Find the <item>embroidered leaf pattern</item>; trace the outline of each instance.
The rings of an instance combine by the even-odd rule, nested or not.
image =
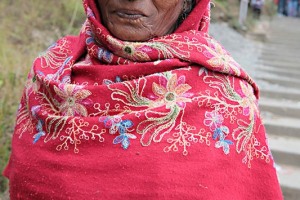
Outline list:
[[[228,77],[219,76],[215,74],[214,74],[203,77],[204,82],[208,84],[211,88],[215,88],[217,92],[211,93],[208,91],[199,94],[199,96],[192,99],[198,101],[199,106],[207,106],[212,108],[213,112],[206,112],[205,116],[204,125],[208,126],[213,132],[213,139],[218,140],[215,144],[215,148],[222,148],[225,154],[229,154],[230,146],[234,145],[237,153],[244,153],[245,156],[242,161],[250,168],[253,157],[259,157],[269,163],[270,155],[265,146],[260,147],[255,136],[254,127],[258,113],[257,102],[250,85],[243,80],[239,80],[240,89],[234,89]],[[222,125],[223,120],[229,118],[230,122],[237,125],[237,127],[231,130]],[[236,118],[237,113],[243,114],[246,118]],[[229,135],[232,137],[233,141],[226,139]]]
[[[239,76],[241,72],[240,71],[240,67],[238,63],[234,60],[222,46],[213,39],[211,38],[209,38],[208,40],[207,38],[208,44],[207,46],[204,46],[206,50],[205,49],[204,54],[209,60],[207,61],[211,66],[219,69],[225,73],[229,73],[234,75],[238,75]]]

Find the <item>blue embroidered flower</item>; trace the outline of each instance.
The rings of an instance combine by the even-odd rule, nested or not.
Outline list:
[[[134,135],[130,133],[129,132],[128,134],[129,130],[127,130],[133,126],[133,122],[130,120],[121,120],[123,119],[119,116],[110,117],[112,116],[108,116],[104,117],[100,117],[99,121],[104,123],[105,127],[108,128],[109,128],[109,133],[112,134],[116,134],[118,131],[120,135],[116,137],[113,141],[113,144],[121,144],[122,148],[126,150],[129,146],[130,144],[130,140],[128,139],[134,139],[138,138]]]
[[[223,148],[223,150],[226,155],[229,154],[230,149],[229,146],[230,145],[231,145],[234,143],[230,140],[221,140],[220,138],[220,140],[216,142],[215,147],[218,148],[224,147]]]
[[[225,138],[225,134],[227,135],[229,132],[229,128],[226,126],[220,126],[220,127],[215,129],[214,131],[213,138],[215,140],[218,138]]]
[[[94,13],[90,7],[87,7],[87,16],[93,18],[94,20],[95,16]]]
[[[34,139],[33,144],[35,144],[41,137],[46,135],[46,134],[43,130],[43,126],[44,122],[42,120],[38,120],[38,122],[36,126],[36,130],[39,132],[33,136]]]
[[[221,127],[217,128],[214,130],[213,139],[216,140],[219,138],[219,142],[218,140],[215,145],[216,148],[220,148],[222,147],[225,154],[229,154],[229,149],[230,151],[229,145],[231,145],[234,143],[230,140],[225,140],[226,137],[229,133],[229,128],[226,126],[219,126]]]
[[[217,148],[221,148],[222,146],[224,154],[229,154],[230,149],[230,145],[234,144],[233,143],[231,140],[227,140],[225,139],[229,133],[229,129],[227,126],[223,126],[222,124],[224,119],[223,116],[216,111],[211,111],[213,112],[206,112],[205,115],[204,124],[210,128],[213,132],[213,136],[212,136],[214,140],[219,140],[215,143],[215,147]]]
[[[91,45],[90,44],[95,42],[92,31],[88,30],[87,29],[86,34],[89,36],[85,39],[87,40],[85,41],[87,45]]]
[[[130,140],[128,139],[136,139],[136,136],[132,134],[128,133],[127,134],[127,129],[133,126],[133,125],[132,121],[128,120],[123,120],[125,121],[121,121],[118,125],[118,128],[120,135],[115,138],[113,142],[113,144],[117,144],[121,143],[121,144],[124,150],[128,148],[130,144]]]
[[[113,54],[109,51],[103,48],[100,48],[99,46],[98,51],[98,55],[97,55],[99,60],[103,60],[102,59],[109,63],[111,63],[113,58]]]
[[[115,81],[113,81],[108,79],[104,79],[103,82],[104,85],[110,85],[116,83],[122,82],[123,81],[120,76],[116,76],[115,79]]]
[[[37,106],[32,106],[31,111],[32,116],[36,119],[37,119],[37,112],[40,111],[40,107],[42,106],[39,105]]]

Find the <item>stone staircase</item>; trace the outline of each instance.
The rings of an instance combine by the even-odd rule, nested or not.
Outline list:
[[[300,77],[300,19],[281,17],[277,17],[271,22],[269,32],[260,57],[257,62],[257,66],[254,78],[260,87],[261,91],[261,98],[259,104],[267,131],[269,140],[270,147],[276,163],[279,179],[285,200],[300,200]]]

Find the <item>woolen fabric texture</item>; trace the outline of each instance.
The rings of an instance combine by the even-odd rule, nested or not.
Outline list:
[[[52,45],[36,59],[29,74],[18,111],[15,129],[13,136],[11,158],[3,174],[9,178],[11,200],[90,199],[112,200],[125,199],[205,199],[242,200],[251,199],[278,200],[282,198],[273,159],[268,146],[265,129],[261,119],[258,107],[259,88],[248,75],[221,45],[208,34],[210,9],[209,0],[198,1],[190,14],[172,34],[154,38],[144,42],[131,42],[118,40],[102,25],[99,11],[94,0],[83,0],[87,18],[78,36],[69,36],[62,38]]]

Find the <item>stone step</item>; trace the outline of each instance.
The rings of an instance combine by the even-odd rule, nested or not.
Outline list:
[[[261,97],[273,98],[278,99],[282,99],[295,101],[299,101],[300,99],[300,89],[291,88],[287,88],[276,85],[273,85],[267,82],[260,80],[257,81],[257,82],[260,88],[260,91]]]
[[[291,38],[291,41],[285,41],[277,40],[279,41],[273,40],[267,40],[266,43],[271,47],[275,47],[275,46],[280,48],[281,49],[295,49],[299,46],[296,44],[294,44],[298,41],[294,40],[294,42]]]
[[[296,33],[299,31],[295,30],[287,29],[287,26],[295,26],[292,28],[299,26],[300,26],[300,24],[298,22],[296,23],[280,22],[275,25],[274,23],[275,26],[280,26],[280,24],[284,23],[285,25],[285,27],[276,27],[276,29],[271,28],[271,29],[270,33],[271,31],[272,35],[278,36],[285,37],[287,36],[283,34],[286,33],[293,36],[297,34]]]
[[[297,35],[291,34],[289,35],[287,36],[289,37],[281,37],[278,35],[274,36],[272,35],[267,38],[267,43],[270,43],[275,45],[279,44],[282,45],[286,44],[290,45],[297,46],[297,43],[294,42],[300,41],[298,40],[300,39],[295,36]]]
[[[275,32],[273,29],[271,36],[270,34],[268,38],[271,40],[276,39],[274,40],[279,39],[283,40],[284,37],[285,39],[285,41],[289,38],[292,38],[296,40],[298,39],[297,37],[299,33],[295,32],[297,33],[290,31],[288,34],[289,36],[287,39],[286,34],[287,33],[284,31],[281,30],[282,32]],[[300,25],[299,23],[298,26]],[[285,32],[284,34],[283,32],[284,32]]]
[[[269,146],[271,150],[273,156],[276,163],[279,163],[288,165],[298,167],[300,168],[300,138],[297,138],[285,136],[274,136],[269,134],[268,137]],[[300,185],[300,180],[299,183]]]
[[[288,67],[294,69],[300,69],[300,63],[294,62],[291,60],[291,62],[286,62],[282,61],[279,59],[274,59],[272,60],[258,60],[257,63],[258,64],[271,66],[276,67],[284,68]]]
[[[284,55],[280,54],[276,54],[272,51],[270,51],[269,54],[269,58],[263,57],[265,59],[259,59],[260,61],[264,61],[273,63],[280,62],[281,64],[284,63],[298,63],[299,65],[299,60],[300,58],[295,58],[298,59],[298,61],[292,58],[294,57],[292,56],[297,57],[299,56],[296,54],[289,54],[289,56]],[[284,60],[285,59],[287,60]]]
[[[292,49],[293,48],[289,48],[282,46],[278,47],[280,46],[276,45],[278,46],[270,44],[265,44],[265,46],[261,48],[262,51],[266,53],[272,54],[276,54],[280,56],[281,57],[288,57],[292,55],[296,55],[299,50],[299,47],[296,47]]]
[[[260,98],[259,103],[260,110],[264,112],[268,112],[273,114],[276,115],[284,117],[296,118],[300,119],[300,101],[282,100],[280,100],[272,98]]]
[[[299,54],[300,44],[300,20],[286,17],[275,17],[271,22],[266,41],[262,49],[262,53],[257,63],[258,65],[254,78],[261,89],[261,98],[259,103],[263,119],[269,138],[269,142],[271,150],[276,162],[279,179],[285,200],[300,200],[300,82],[297,80],[300,75],[300,58]]]
[[[274,29],[272,28],[270,32],[271,32],[270,37],[276,37],[287,38],[286,35],[287,37],[286,33],[287,34],[292,37],[296,37],[298,32],[299,31],[295,30],[289,29],[288,31],[286,27],[276,27],[276,29]],[[294,25],[300,26],[300,23],[298,22],[295,24]],[[289,23],[285,22],[284,22],[286,26]],[[278,25],[277,23],[276,25]]]
[[[261,57],[266,56],[272,56],[277,59],[280,58],[280,59],[283,58],[292,59],[296,59],[300,60],[300,56],[299,58],[294,56],[297,54],[295,53],[291,53],[289,52],[287,53],[283,56],[281,51],[263,51],[261,55]]]
[[[273,113],[265,111],[261,111],[261,115],[263,119],[264,124],[268,134],[276,136],[281,136],[297,138],[299,139],[298,143],[300,141],[300,118],[284,117],[276,115]],[[300,143],[297,145],[300,147]]]
[[[273,41],[267,41],[265,46],[262,48],[265,49],[277,50],[277,52],[286,53],[296,53],[297,51],[296,52],[293,50],[297,50],[299,48],[298,44],[294,42],[295,43],[290,44],[282,43],[277,43]],[[285,50],[286,50],[286,52],[282,51]]]
[[[298,19],[296,18],[284,18],[277,19],[272,22],[273,26],[271,26],[271,30],[276,33],[281,34],[283,34],[282,30],[283,31],[288,33],[289,32],[298,32],[297,29],[300,25]],[[289,29],[290,26],[295,26],[294,29]],[[297,24],[298,26],[296,26]]]
[[[294,18],[280,18],[282,19],[277,19],[272,22],[273,26],[271,26],[271,29],[274,34],[280,34],[284,36],[287,36],[282,34],[285,32],[286,33],[294,33],[299,31],[299,28],[297,31],[298,26],[300,26],[298,19]],[[291,29],[288,27],[293,26],[294,26],[295,29]],[[295,20],[296,21],[291,21],[291,20]],[[274,23],[275,22],[277,23]]]
[[[279,54],[264,54],[259,57],[259,60],[265,61],[269,61],[280,60],[282,62],[289,62],[300,63],[300,57],[296,56],[298,55],[291,54],[291,56],[283,56]]]
[[[271,29],[271,34],[269,34],[269,38],[283,38],[281,39],[285,38],[285,40],[290,37],[292,38],[297,38],[297,33],[299,32],[292,30],[293,31],[289,30],[279,30],[281,29],[277,30],[273,29],[272,31]],[[299,26],[300,26],[300,24],[296,24]],[[289,37],[287,37],[287,33],[288,35]]]
[[[287,39],[291,38],[291,40],[297,40],[297,33],[295,33],[289,32],[288,34],[288,38],[285,34],[285,38],[282,34],[277,34],[276,32],[275,35],[273,30],[270,35],[269,33],[267,39],[269,40],[267,41],[278,42],[285,42],[289,43],[291,42]]]
[[[294,166],[284,165],[277,163],[276,166],[278,177],[281,187],[283,194],[285,200],[299,200],[300,194],[300,168]]]
[[[268,65],[256,65],[256,69],[262,70],[265,69],[272,72],[273,71],[284,72],[288,72],[291,74],[297,73],[295,74],[300,75],[300,69],[290,68],[286,69],[288,68],[282,68],[274,66]]]
[[[263,47],[262,50],[262,52],[268,52],[268,54],[278,55],[276,56],[278,57],[274,60],[278,60],[277,61],[281,59],[282,58],[289,58],[293,56],[295,56],[295,58],[297,59],[299,58],[296,58],[298,56],[297,52],[299,51],[299,47],[296,47],[293,49],[290,48],[288,49],[281,47],[269,45],[271,46],[268,48]],[[291,60],[294,60],[292,57]],[[267,43],[266,45],[268,45]]]
[[[273,60],[276,61],[280,61],[285,59],[286,60],[294,61],[299,63],[300,57],[298,57],[298,54],[294,53],[292,53],[288,50],[284,50],[281,52],[277,50],[279,49],[269,49],[268,51],[266,50],[262,50],[263,53],[262,53],[260,58],[265,56],[268,57],[273,57]],[[296,50],[296,52],[298,51],[300,50]]]
[[[282,87],[292,88],[299,89],[300,89],[300,80],[299,80],[295,78],[289,78],[281,76],[279,76],[268,74],[256,74],[255,77],[257,79],[263,80],[273,85],[278,85]]]
[[[289,37],[290,41],[284,41],[278,40],[280,41],[272,40],[267,40],[266,43],[271,46],[276,47],[274,46],[279,47],[280,47],[284,49],[292,49],[297,47],[297,43],[299,40],[298,38],[297,40],[292,38],[290,39]]]
[[[286,75],[286,77],[290,77],[291,75],[295,76],[300,74],[300,70],[298,68],[292,67],[282,67],[266,65],[257,65],[260,66],[273,67],[271,68],[275,70],[264,70],[268,72],[266,73],[274,72],[272,71],[277,72],[281,72],[283,73],[278,75],[282,76]],[[256,67],[259,69],[257,70],[261,70],[264,71],[263,69],[265,68]],[[298,79],[299,75],[298,77],[295,78]]]
[[[264,65],[260,65],[256,67],[258,70],[264,72],[262,73],[266,73],[278,75],[287,77],[296,78],[300,77],[300,70],[292,69],[281,68],[269,66]]]
[[[284,46],[285,44],[288,45],[295,46],[297,45],[296,43],[300,40],[297,38],[295,38],[295,36],[290,37],[285,39],[281,38],[280,37],[280,36],[271,36],[267,38],[266,43],[268,43],[276,45],[280,45]]]

